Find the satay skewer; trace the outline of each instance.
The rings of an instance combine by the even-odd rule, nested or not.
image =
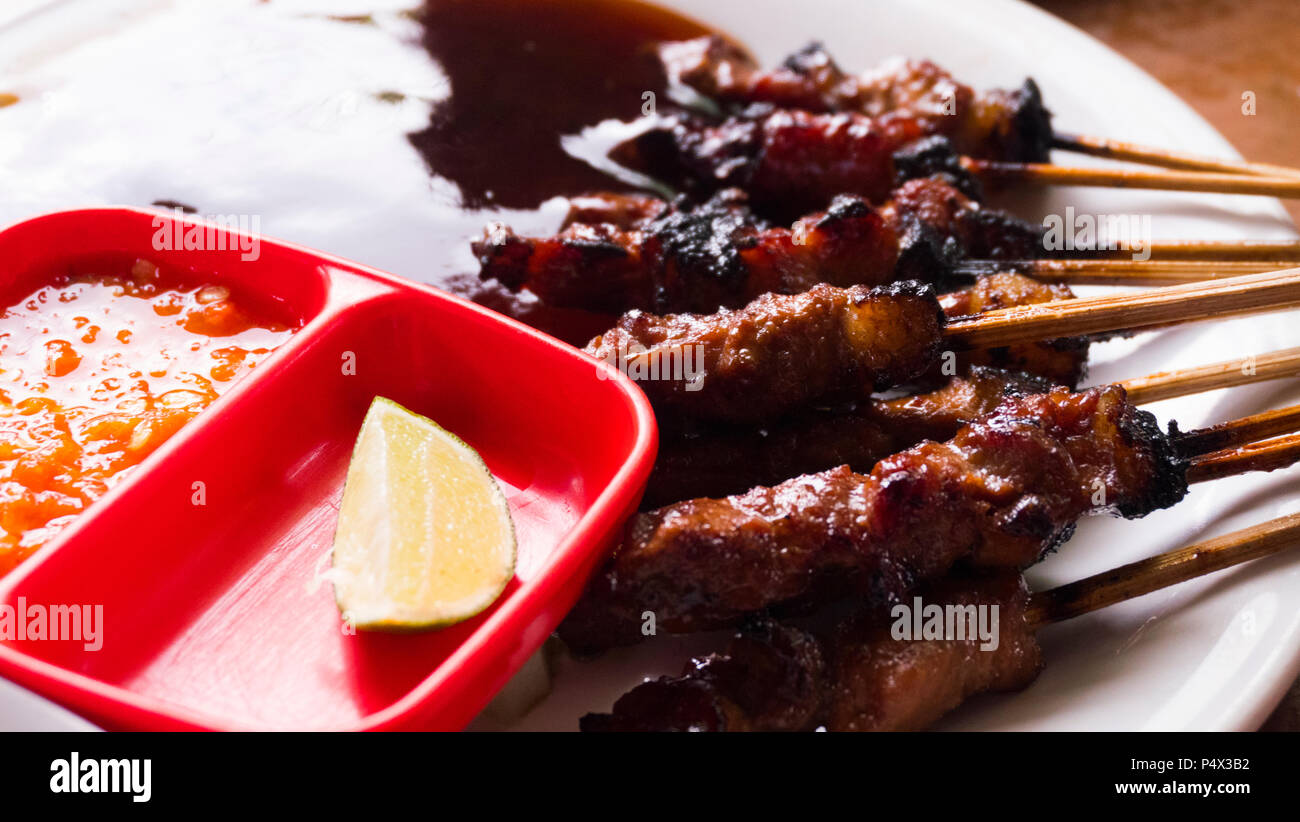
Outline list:
[[[875,118],[899,117],[920,122],[927,133],[947,135],[969,154],[1006,160],[1045,159],[1049,148],[1170,169],[1247,177],[1300,180],[1300,169],[1280,165],[1229,160],[1097,137],[1064,133],[1052,128],[1036,87],[1030,80],[1018,91],[975,92],[929,61],[894,61],[857,76],[844,73],[819,43],[805,47],[774,69],[762,69],[744,49],[717,36],[665,44],[658,49],[661,62],[674,87],[690,88],[700,97],[736,107],[756,103],[817,113],[852,113]]]
[[[808,410],[764,428],[747,427],[661,432],[660,450],[643,495],[642,508],[648,510],[685,499],[722,496],[847,464],[856,471],[867,471],[880,459],[926,439],[947,440],[965,423],[990,412],[1010,393],[1033,393],[1050,388],[1050,381],[997,368],[972,366],[936,389],[890,399],[875,398],[849,408]],[[1300,347],[1118,381],[1134,405],[1300,375]],[[1210,427],[1200,450],[1236,447],[1236,443],[1292,431],[1282,412],[1270,412],[1234,424]]]
[[[799,294],[820,281],[839,286],[884,284],[909,279],[948,284],[953,261],[960,256],[1034,257],[1041,246],[1041,229],[1005,213],[983,208],[940,179],[917,179],[897,187],[887,202],[874,207],[858,196],[837,197],[822,210],[804,214],[789,224],[770,225],[753,212],[743,191],[722,190],[702,203],[670,202],[643,195],[600,193],[575,198],[559,231],[549,236],[525,237],[496,222],[470,245],[480,265],[479,278],[495,280],[510,290],[528,289],[547,305],[614,313],[635,309],[667,313],[741,307],[763,293]]]
[[[1292,434],[1211,453],[1198,458],[1188,470],[1189,482],[1203,482],[1247,472],[1276,470],[1290,465],[1300,458],[1300,434]]]
[[[947,442],[926,441],[881,460],[865,475],[842,466],[720,499],[691,499],[638,515],[630,521],[622,544],[594,579],[559,631],[570,647],[586,654],[638,640],[641,614],[655,612],[660,631],[689,632],[726,626],[758,611],[794,603],[805,605],[854,592],[894,598],[964,562],[980,568],[1024,568],[1066,539],[1081,515],[1108,510],[1132,519],[1179,502],[1191,482],[1203,482],[1246,471],[1277,469],[1300,456],[1290,441],[1270,441],[1239,456],[1218,451],[1221,441],[1200,431],[1163,434],[1150,414],[1136,408],[1117,385],[1074,393],[1058,388],[1046,393],[1007,397],[994,411],[961,427]],[[1255,425],[1265,414],[1244,418],[1242,427],[1267,439],[1285,430],[1300,430],[1299,407],[1286,410],[1287,424]]]
[[[766,619],[737,633],[726,652],[690,660],[681,676],[647,681],[618,699],[611,714],[589,714],[580,721],[583,731],[770,731],[774,730],[891,731],[922,730],[977,693],[1023,689],[1036,678],[1044,662],[1035,634],[1044,627],[1295,547],[1300,541],[1300,514],[1292,514],[1132,563],[1026,597],[1024,581],[1002,575],[944,580],[923,593],[924,605],[990,606],[999,610],[998,644],[989,649],[985,637],[896,638],[880,607],[866,601],[832,630],[805,630]]]
[[[1114,331],[1139,329],[1278,310],[1300,302],[1300,268],[1128,294],[1063,300],[991,310],[968,317],[947,318],[930,291],[913,282],[872,289],[859,286],[843,289],[821,283],[801,295],[763,295],[743,308],[711,314],[654,315],[631,311],[586,348],[591,355],[622,366],[646,392],[660,416],[734,423],[762,423],[826,398],[863,398],[882,388],[905,384],[934,367],[945,350],[986,349]],[[677,362],[677,371],[664,374],[665,363]]]
[[[1189,454],[1206,454],[1243,446],[1300,430],[1300,406],[1261,412],[1227,422],[1192,431],[1178,434],[1176,438],[1180,449]]]
[[[747,191],[760,212],[772,214],[802,213],[824,207],[835,195],[852,194],[880,203],[900,181],[946,174],[973,198],[979,199],[980,182],[1140,189],[1293,198],[1300,196],[1300,176],[1270,177],[1212,172],[1064,166],[1021,158],[985,159],[957,153],[941,136],[926,136],[924,123],[918,120],[906,128],[888,115],[878,119],[859,114],[814,114],[798,109],[777,109],[736,116],[715,124],[686,114],[658,118],[659,124],[611,150],[611,161],[661,180],[670,187],[697,192],[736,187]]]
[[[1286,268],[1300,261],[1300,244],[1198,243],[1203,259],[1193,259],[1187,243],[1154,243],[1143,246],[1156,260],[1119,259],[1112,251],[1046,250],[1044,230],[1003,212],[982,207],[938,179],[914,179],[893,190],[889,203],[874,208],[860,198],[839,197],[824,211],[805,214],[788,226],[769,226],[752,212],[742,191],[725,191],[703,203],[669,202],[646,195],[595,193],[574,198],[560,231],[546,237],[519,236],[503,224],[491,224],[472,245],[483,279],[494,279],[510,290],[528,289],[547,305],[602,311],[649,310],[664,313],[739,307],[764,292],[798,293],[818,282],[876,285],[909,278],[953,286],[964,278],[1013,271],[1051,282],[1162,286]]]

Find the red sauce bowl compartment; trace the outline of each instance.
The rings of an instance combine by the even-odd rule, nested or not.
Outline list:
[[[266,279],[276,255],[262,261],[259,238],[232,234],[212,225],[177,220],[174,215],[103,210],[54,215],[29,221],[0,234],[0,444],[0,577],[10,572],[78,522],[98,500],[139,471],[152,453],[265,360],[321,309],[328,284],[322,271],[302,270],[297,278],[287,266],[277,288],[254,287],[254,274]],[[210,245],[214,252],[180,259],[159,241],[159,233]]]
[[[91,272],[143,258],[163,268],[171,277],[197,284],[215,279],[262,315],[291,326],[302,326],[325,307],[329,281],[320,269],[321,261],[291,246],[245,235],[220,226],[166,212],[121,207],[60,212],[28,220],[0,231],[0,304],[9,305],[60,275]],[[191,227],[203,228],[202,242],[212,248],[187,250],[176,245]]]

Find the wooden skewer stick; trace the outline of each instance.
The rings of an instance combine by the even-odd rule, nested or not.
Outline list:
[[[1285,408],[1267,411],[1212,426],[1183,433],[1177,439],[1178,451],[1187,456],[1207,454],[1240,447],[1254,442],[1300,431],[1300,405]]]
[[[1256,312],[1274,310],[1300,302],[1300,267],[1280,271],[1252,274],[1210,282],[1181,285],[1130,294],[1064,300],[994,310],[970,317],[950,321],[944,331],[946,342],[957,348],[982,348],[1196,320],[1205,320]]]
[[[1250,240],[1228,241],[1174,240],[1148,243],[1152,261],[1190,260],[1246,261],[1269,260],[1300,261],[1300,241],[1268,241]],[[1132,260],[1131,248],[1120,247],[1112,249],[1094,249],[1082,248],[1061,252],[1054,252],[1059,258]]]
[[[1041,280],[1076,285],[1123,285],[1156,287],[1218,279],[1282,269],[1296,265],[1295,261],[1209,261],[1153,260],[1146,261],[1075,259],[1042,259],[1038,260],[965,260],[954,267],[954,274],[977,276],[1009,271],[1025,274]]]
[[[1033,628],[1070,619],[1113,604],[1138,597],[1166,587],[1252,560],[1270,555],[1300,544],[1300,514],[1292,514],[1268,522],[1122,566],[1075,582],[1032,595],[1024,617]]]
[[[1108,169],[1059,166],[1047,163],[1016,163],[961,157],[962,168],[982,177],[1045,185],[1063,185],[1223,193],[1288,198],[1300,197],[1300,177],[1260,176],[1191,171],[1151,171],[1124,169]]]
[[[1068,134],[1058,132],[1054,135],[1053,148],[1110,159],[1135,162],[1172,169],[1206,171],[1272,177],[1300,177],[1300,169],[1278,165],[1241,161],[1234,161],[1150,147],[1119,141],[1089,136]]]
[[[1300,433],[1252,443],[1241,447],[1211,453],[1197,459],[1188,469],[1188,481],[1194,483],[1209,481],[1248,472],[1266,472],[1288,467],[1300,459]]]
[[[1228,309],[1217,313],[1211,316],[1183,319],[1168,323],[1160,323],[1129,330],[1136,331],[1154,331],[1198,322],[1211,321],[1220,321],[1240,317],[1250,316],[1265,313],[1271,313],[1300,310],[1300,301],[1289,301],[1271,305]]]
[[[1224,388],[1240,386],[1268,380],[1300,376],[1300,346],[1253,356],[1233,359],[1202,366],[1161,372],[1120,382],[1126,390],[1131,401],[1139,404]]]
[[[1213,539],[1145,559],[1031,596],[1025,619],[1033,627],[1065,620],[1178,583],[1277,552],[1300,543],[1300,512]],[[1248,456],[1216,454],[1192,465],[1189,471],[1189,481],[1200,482],[1256,470],[1273,470],[1300,462],[1300,434],[1252,444]]]

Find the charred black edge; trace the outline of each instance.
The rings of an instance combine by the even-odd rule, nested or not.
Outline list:
[[[873,207],[860,196],[847,194],[841,194],[835,196],[818,222],[819,226],[841,220],[854,219],[865,217],[874,212]]]
[[[676,677],[663,676],[653,680],[648,680],[626,692],[615,702],[610,713],[588,713],[579,719],[579,730],[585,733],[616,732],[633,730],[646,731],[697,730],[726,731],[726,713],[722,707],[722,697],[709,681],[688,675]],[[657,726],[645,720],[652,717],[638,716],[635,710],[629,717],[628,712],[644,694],[650,694],[662,702],[667,695],[678,701],[684,696],[695,695],[698,705],[704,707],[712,716],[700,716],[702,721],[687,728],[677,728],[664,721]]]
[[[1027,78],[1021,87],[1011,94],[1012,107],[1010,121],[1011,133],[1005,148],[1005,159],[1026,162],[1049,162],[1053,137],[1051,113],[1044,105],[1040,89],[1032,78]]]
[[[1044,228],[999,210],[981,208],[959,212],[957,219],[971,239],[964,250],[966,257],[988,259],[1021,259],[1048,256],[1044,250]],[[1021,273],[1029,273],[1030,266],[1022,263],[1019,267]],[[998,266],[992,270],[1007,270],[1007,266]]]
[[[697,208],[688,210],[674,209],[646,224],[642,231],[662,244],[666,254],[685,275],[714,280],[735,291],[745,281],[746,269],[739,253],[744,244],[740,239],[747,222],[747,214],[728,206],[727,201],[714,198]]]
[[[901,231],[898,241],[899,250],[895,268],[895,276],[900,279],[914,279],[931,281],[941,286],[960,286],[973,281],[973,277],[959,276],[955,273],[956,265],[964,255],[961,243],[955,237],[943,234],[911,213],[901,217]]]
[[[842,74],[838,65],[825,47],[824,43],[818,40],[812,40],[797,50],[788,55],[782,62],[781,66],[801,76],[806,76],[811,67],[808,61],[810,57],[822,56],[836,72]]]
[[[1056,552],[1073,537],[1077,528],[1077,521],[1071,521],[1058,530],[1052,538],[1044,546],[1040,554],[1040,560],[1045,557]]]
[[[1086,354],[1094,338],[1085,336],[1057,338],[1034,343],[1057,351],[1081,353],[1085,355],[1076,360],[1076,368],[1063,380],[1046,380],[1050,386],[1061,385],[1073,391],[1078,390],[1080,384],[1088,375],[1088,363]],[[1015,346],[997,346],[980,350],[989,358],[991,367],[1005,371],[1030,376],[1036,376],[1031,373],[1015,367]],[[979,314],[949,318],[949,323],[960,319],[977,318]]]
[[[913,214],[905,213],[900,217],[901,231],[898,241],[899,252],[895,267],[894,278],[898,280],[920,280],[942,286],[963,284],[972,278],[954,275],[955,265],[965,255],[961,243],[954,237],[945,235]],[[863,198],[856,195],[840,194],[833,199],[824,214],[817,222],[818,227],[828,226],[839,220],[859,219],[878,212]]]
[[[648,176],[673,191],[698,199],[708,195],[712,190],[702,186],[691,172],[680,141],[679,131],[684,124],[708,122],[701,113],[685,109],[676,109],[665,113],[657,126],[612,147],[607,154],[608,158],[619,165]]]
[[[971,365],[968,369],[970,375],[976,378],[991,376],[1003,382],[1002,395],[1006,397],[1015,397],[1047,393],[1056,386],[1055,382],[1041,375],[1028,372],[1011,370],[989,365]]]
[[[899,186],[911,179],[936,177],[950,185],[972,200],[980,203],[984,197],[983,187],[977,178],[961,165],[960,158],[947,137],[939,134],[919,139],[896,151],[892,156],[895,172],[895,185]]]
[[[927,301],[932,305],[937,329],[941,332],[948,321],[932,285],[915,279],[900,280],[871,288],[863,299],[909,297]],[[919,376],[919,372],[905,370],[895,374],[880,373],[874,387],[875,391],[886,390],[902,385]],[[922,372],[936,360],[943,346],[943,337],[941,333],[935,335],[923,358]]]
[[[1179,454],[1176,446],[1177,428],[1171,422],[1169,434],[1162,431],[1154,415],[1150,412],[1129,406],[1119,420],[1119,429],[1130,443],[1145,445],[1151,455],[1153,469],[1144,495],[1121,501],[1117,506],[1118,513],[1125,518],[1140,518],[1154,511],[1170,507],[1184,498],[1188,491],[1188,460]]]
[[[527,279],[527,264],[532,254],[531,244],[514,233],[510,227],[499,223],[490,223],[485,229],[481,238],[471,241],[471,249],[480,267],[478,278],[485,281],[495,279],[511,291],[520,291]]]
[[[867,294],[872,297],[915,297],[933,299],[937,307],[938,303],[935,289],[928,283],[914,279],[901,279],[893,282],[872,287]],[[944,316],[940,307],[938,316],[942,319]]]

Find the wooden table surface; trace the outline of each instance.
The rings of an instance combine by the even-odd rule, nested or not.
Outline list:
[[[1077,26],[1133,61],[1186,101],[1227,138],[1246,159],[1300,167],[1300,49],[1300,3],[1295,0],[1165,0],[1038,0],[1037,5]],[[1263,729],[1300,731],[1300,684],[1298,680]],[[1243,94],[1253,91],[1255,115],[1243,114]],[[1286,203],[1293,220],[1300,224],[1300,200]]]

